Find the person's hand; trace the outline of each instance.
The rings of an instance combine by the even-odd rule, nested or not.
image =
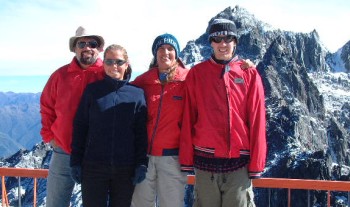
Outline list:
[[[251,67],[255,67],[255,64],[249,59],[245,59],[247,60],[243,60],[243,62],[241,66],[241,69],[245,70],[246,69],[247,69]]]
[[[138,166],[135,170],[135,177],[133,179],[133,184],[135,185],[142,182],[145,178],[146,177],[147,167],[143,165]]]
[[[74,166],[72,167],[71,168],[71,176],[74,181],[79,184],[81,183],[81,166]]]
[[[51,139],[50,144],[51,147],[54,148],[58,147],[55,140],[53,139]]]

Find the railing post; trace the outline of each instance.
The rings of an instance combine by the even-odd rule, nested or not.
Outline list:
[[[307,192],[308,196],[307,194],[308,200],[308,207],[310,207],[310,190],[308,190]]]
[[[271,200],[271,188],[268,188],[268,206],[270,207],[271,206],[271,202],[270,204]]]
[[[5,206],[5,192],[4,194],[5,190],[5,187],[4,176],[1,177],[2,181],[2,206]]]
[[[330,207],[330,192],[328,189],[327,194],[327,207]]]
[[[18,206],[21,207],[21,177],[18,177]]]
[[[5,176],[2,176],[2,206],[5,207],[5,206],[7,207],[9,206],[7,194],[6,189],[5,180]]]
[[[291,190],[292,189],[288,188],[288,207],[292,206],[291,205]]]
[[[348,202],[348,207],[350,207],[350,191],[348,191],[348,200],[347,198]]]
[[[34,186],[33,195],[34,193],[33,198],[34,196],[33,201],[33,207],[36,207],[36,202],[37,198],[36,200],[37,185],[37,178],[34,178]]]

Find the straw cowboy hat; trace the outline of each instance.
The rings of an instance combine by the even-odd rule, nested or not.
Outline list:
[[[91,37],[95,38],[98,43],[99,43],[99,48],[98,46],[99,51],[103,51],[104,43],[105,43],[103,37],[101,36],[89,33],[84,27],[81,26],[80,25],[76,31],[76,32],[75,36],[71,37],[69,41],[69,48],[71,52],[75,52],[74,49],[76,42],[77,39],[81,37]]]

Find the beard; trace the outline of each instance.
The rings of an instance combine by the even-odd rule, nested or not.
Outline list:
[[[94,53],[92,53],[92,54],[88,52],[82,52],[79,59],[78,59],[81,64],[86,65],[91,65],[95,63],[97,59],[97,55],[96,57]]]

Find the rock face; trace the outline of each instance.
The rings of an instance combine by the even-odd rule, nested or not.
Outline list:
[[[225,18],[234,21],[237,27],[239,36],[236,54],[245,59],[249,58],[256,63],[258,71],[262,77],[265,89],[267,112],[267,123],[268,157],[265,177],[314,179],[337,180],[348,179],[349,153],[349,133],[350,129],[349,110],[350,95],[349,78],[350,43],[348,43],[336,53],[332,54],[323,46],[315,29],[309,33],[294,33],[271,28],[269,25],[258,20],[244,9],[237,6],[233,8],[227,8],[211,19],[208,24],[215,18]],[[207,35],[203,33],[201,37],[188,43],[183,52],[182,57],[186,64],[193,65],[210,57],[211,51]],[[282,206],[286,206],[287,195],[285,190],[273,190],[270,199],[267,195],[266,190],[258,189],[256,194],[258,206]],[[326,192],[310,192],[311,205],[326,205]],[[307,198],[305,191],[294,191],[292,195],[292,203],[296,206],[305,206]],[[332,199],[333,205],[338,205],[337,199]]]
[[[350,41],[348,42],[342,47],[341,54],[341,59],[344,63],[344,67],[345,67],[347,73],[349,73],[350,71]]]
[[[239,41],[236,53],[242,58],[249,58],[256,64],[263,81],[266,95],[268,156],[266,170],[263,177],[329,180],[349,180],[350,164],[349,154],[350,110],[350,42],[345,45],[333,54],[324,48],[316,31],[308,33],[297,33],[275,29],[265,23],[258,20],[251,14],[244,9],[237,6],[227,8],[214,17],[226,18],[236,22],[239,36]],[[0,93],[1,120],[6,122],[0,122],[0,137],[8,138],[14,135],[24,133],[15,129],[23,128],[25,133],[29,130],[35,130],[37,144],[41,139],[39,134],[40,122],[38,99],[36,103],[18,106],[2,106],[5,95]],[[31,150],[22,150],[11,157],[0,161],[0,166],[30,167],[47,168],[50,155],[49,147],[43,144],[38,144]],[[198,39],[189,41],[182,52],[181,57],[187,65],[191,66],[210,57],[211,51],[207,35],[203,34]],[[255,189],[256,195],[256,202],[259,207],[269,206],[274,207],[287,206],[287,190],[272,189],[269,191],[265,189]],[[327,206],[327,194],[323,191],[310,191],[309,199],[311,206]],[[307,206],[308,196],[307,191],[292,190],[292,206]],[[343,197],[348,197],[341,192],[332,192],[332,206],[345,206]],[[46,195],[45,187],[46,179],[39,186],[39,206],[45,206],[44,199]],[[81,206],[81,193],[77,188],[72,199],[72,206]],[[12,122],[7,114],[12,107],[20,115]],[[22,200],[30,207],[32,201],[29,195],[25,195]],[[7,189],[16,189],[17,181],[13,180]],[[24,187],[26,192],[32,192],[32,184]],[[18,199],[14,193],[11,202],[15,204]],[[20,125],[12,130],[14,122]],[[19,124],[22,119],[27,119],[25,123]]]

